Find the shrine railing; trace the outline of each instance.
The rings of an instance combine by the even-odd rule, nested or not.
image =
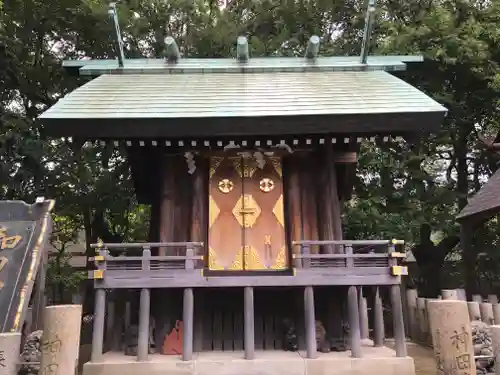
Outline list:
[[[386,240],[373,240],[369,241],[298,241],[293,243],[295,252],[289,269],[281,271],[260,271],[257,278],[255,273],[229,271],[221,273],[206,272],[203,253],[204,243],[198,242],[92,244],[99,252],[93,259],[96,269],[89,272],[89,278],[94,279],[96,288],[142,288],[211,287],[276,286],[334,285],[392,285],[400,283],[400,276],[407,274],[406,268],[398,264],[398,260],[404,257],[404,253],[396,251],[396,246],[404,243],[402,241]],[[164,250],[159,253],[174,253],[183,255],[165,255],[153,256],[151,250],[156,248]]]
[[[383,268],[388,269],[395,276],[404,275],[407,273],[407,269],[398,265],[398,259],[405,258],[405,253],[396,251],[396,245],[403,245],[404,241],[394,240],[371,240],[349,241],[294,241],[292,246],[299,247],[299,251],[293,254],[294,261],[293,265],[297,268],[323,268],[362,269],[366,270]],[[318,251],[322,249],[321,253]]]

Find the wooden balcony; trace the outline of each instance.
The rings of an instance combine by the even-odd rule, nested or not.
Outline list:
[[[404,254],[397,252],[394,247],[402,241],[378,240],[367,241],[299,241],[292,243],[295,249],[290,270],[280,271],[267,270],[255,272],[222,271],[216,273],[206,270],[202,252],[204,248],[203,243],[190,242],[160,243],[130,243],[96,244],[92,246],[98,249],[99,255],[94,258],[97,269],[89,272],[89,277],[95,279],[95,288],[155,288],[238,287],[252,286],[256,287],[281,286],[362,285],[393,285],[400,284],[402,275],[406,273],[406,269],[398,265],[398,259],[404,258]],[[155,248],[178,249],[185,255],[152,256],[150,251]],[[110,255],[117,252],[127,253],[132,250],[140,251],[142,256]],[[319,247],[333,249],[327,254],[318,254]]]

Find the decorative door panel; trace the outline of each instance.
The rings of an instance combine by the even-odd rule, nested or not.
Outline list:
[[[243,206],[244,210],[255,213],[245,216],[246,222],[244,226],[244,270],[252,270],[283,269],[287,268],[287,259],[284,215],[282,171],[280,158],[266,157],[265,162],[258,167],[255,159],[243,159],[244,166],[243,183]]]
[[[225,157],[212,157],[211,162],[210,174],[209,217],[209,270],[255,270],[286,269],[288,262],[286,250],[283,199],[283,190],[280,158],[266,158],[264,163],[258,165],[255,158],[246,158],[236,155]]]
[[[243,190],[241,172],[241,165],[239,170],[232,159],[220,157],[212,157],[210,166],[209,185],[209,234],[208,238],[209,252],[209,269],[214,270],[243,270],[243,235],[242,226],[238,214],[235,209],[241,200]]]

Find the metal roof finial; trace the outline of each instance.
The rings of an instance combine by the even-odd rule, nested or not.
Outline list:
[[[237,41],[237,47],[236,56],[238,61],[241,62],[247,62],[249,58],[249,50],[248,39],[244,36],[238,36]]]
[[[175,40],[172,36],[166,36],[164,40],[166,51],[166,58],[168,62],[177,62],[180,58],[180,52],[177,44]]]
[[[360,60],[361,64],[366,64],[370,45],[370,41],[371,37],[375,10],[376,0],[368,0],[368,4],[365,19],[365,25],[363,38],[361,52]]]
[[[319,51],[320,44],[320,40],[319,36],[315,35],[314,35],[310,37],[306,50],[306,54],[305,54],[307,59],[313,59],[317,58]]]
[[[117,11],[115,2],[113,2],[109,4],[109,8],[108,13],[111,17],[113,21],[115,28],[116,37],[118,53],[118,59],[119,67],[123,67],[125,58],[124,53],[123,44],[123,40],[121,36],[120,26],[119,25]]]

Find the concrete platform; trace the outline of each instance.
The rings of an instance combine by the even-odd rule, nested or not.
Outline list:
[[[258,351],[254,360],[245,360],[242,352],[203,352],[195,355],[193,361],[183,362],[179,356],[150,355],[148,362],[138,362],[135,357],[131,357],[115,352],[106,353],[102,363],[85,363],[83,370],[83,375],[415,375],[415,367],[412,357],[397,358],[394,351],[386,347],[368,347],[364,346],[364,358],[356,359],[350,357],[350,351],[324,354],[318,352],[318,357],[314,359],[306,359],[305,352],[265,351]]]

